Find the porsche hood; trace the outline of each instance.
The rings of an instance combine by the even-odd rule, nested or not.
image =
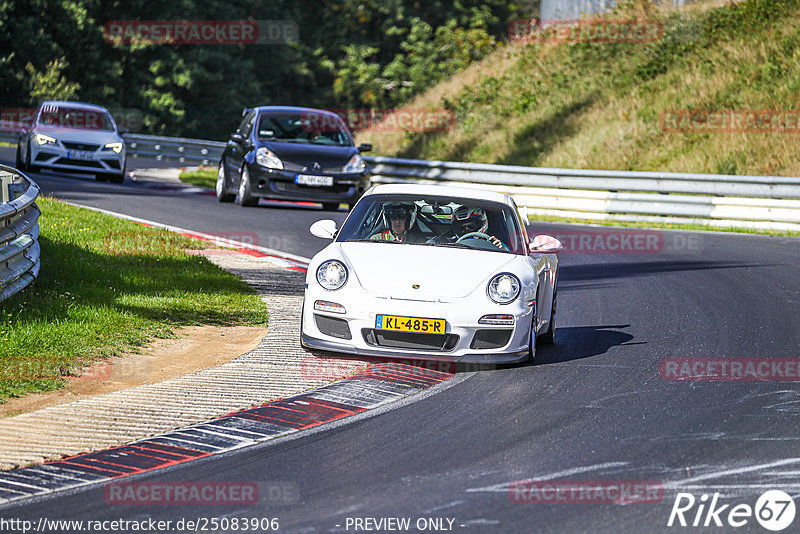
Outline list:
[[[504,270],[507,265],[515,260],[517,256],[500,252],[484,251],[432,246],[406,245],[388,242],[364,243],[340,243],[342,254],[351,269],[351,273],[365,290],[378,296],[402,299],[434,301],[444,299],[465,297],[484,284],[491,275]]]

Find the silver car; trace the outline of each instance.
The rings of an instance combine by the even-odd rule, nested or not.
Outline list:
[[[126,156],[125,143],[115,122],[106,108],[84,103],[64,101],[49,101],[43,103],[30,118],[24,119],[16,154],[16,165],[19,169],[35,172],[42,168],[95,174],[97,181],[123,182],[126,169]]]

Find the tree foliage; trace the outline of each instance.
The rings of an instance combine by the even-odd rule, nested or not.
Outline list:
[[[495,42],[506,35],[508,21],[521,17],[519,5],[497,0],[422,1],[418,0],[341,0],[321,3],[317,0],[277,0],[267,3],[254,0],[175,0],[171,2],[104,0],[0,0],[0,108],[34,107],[45,98],[76,99],[115,108],[141,110],[146,133],[222,139],[238,124],[241,108],[273,104],[325,107],[393,107],[491,52]],[[102,27],[110,21],[245,20],[291,20],[299,26],[299,42],[276,45],[238,44],[121,44],[105,40]]]

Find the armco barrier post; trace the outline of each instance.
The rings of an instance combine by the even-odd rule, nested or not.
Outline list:
[[[10,186],[13,182],[14,176],[10,173],[0,171],[0,204],[5,204],[11,201],[11,197]]]

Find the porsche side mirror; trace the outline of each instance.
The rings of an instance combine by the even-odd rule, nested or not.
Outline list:
[[[333,239],[337,231],[336,222],[330,219],[318,220],[310,226],[310,230],[311,234],[317,237],[325,239]]]
[[[367,152],[372,150],[372,144],[368,143],[362,143],[362,144],[358,146],[359,153],[360,152]]]
[[[530,252],[537,253],[555,253],[559,252],[563,249],[563,245],[557,238],[547,235],[538,235],[530,241],[529,248]]]

